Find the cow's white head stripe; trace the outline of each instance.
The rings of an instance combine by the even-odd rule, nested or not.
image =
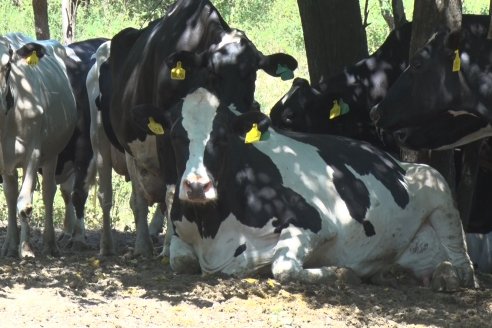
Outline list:
[[[210,177],[204,164],[204,156],[206,144],[209,140],[212,129],[214,117],[219,106],[219,101],[215,95],[203,88],[200,88],[185,97],[182,108],[182,124],[187,134],[190,141],[189,146],[189,157],[182,177],[181,186],[184,186],[185,181],[196,182],[204,184],[212,182]],[[206,190],[205,197],[208,199],[215,199],[217,195],[215,187]],[[180,188],[180,199],[185,200],[189,199],[184,188]]]

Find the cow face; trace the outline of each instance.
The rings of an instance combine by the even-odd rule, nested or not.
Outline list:
[[[232,105],[240,112],[249,111],[253,102],[257,69],[261,69],[270,75],[288,79],[293,77],[293,72],[297,67],[297,61],[289,55],[281,53],[266,56],[259,52],[253,44],[242,31],[234,29],[223,33],[219,42],[210,46],[208,50],[200,53],[194,53],[186,51],[180,51],[170,55],[166,61],[169,68],[175,67],[179,61],[185,70],[197,73],[186,77],[187,80],[192,78],[192,82],[188,82],[188,90],[194,90],[199,87],[205,87],[210,90],[221,100],[221,104],[228,106]]]
[[[260,112],[254,110],[239,116],[240,120],[236,117],[237,111],[223,106],[216,95],[203,88],[199,88],[185,97],[183,101],[172,108],[166,115],[156,116],[158,121],[170,135],[177,168],[179,182],[178,187],[180,200],[192,203],[204,204],[217,201],[219,179],[228,160],[227,155],[231,146],[238,139],[236,133],[244,135],[253,123],[257,123],[260,131],[265,131],[269,124],[269,118]]]
[[[430,121],[436,120],[440,116],[449,111],[450,115],[457,116],[461,113],[451,111],[464,105],[462,97],[463,93],[463,77],[461,69],[457,63],[459,56],[460,35],[456,32],[440,31],[433,36],[423,48],[419,50],[411,60],[409,67],[405,70],[388,92],[385,98],[371,110],[371,118],[378,127],[394,132],[397,140],[404,142],[408,139],[409,129],[426,124]]]

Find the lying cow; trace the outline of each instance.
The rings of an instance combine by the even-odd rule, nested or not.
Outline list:
[[[152,108],[134,108],[134,117],[143,134],[155,134],[146,122],[151,117],[162,125],[171,140],[172,147],[166,150],[175,154],[179,178],[172,213],[176,234],[171,241],[171,266],[177,273],[197,272],[245,275],[270,267],[275,279],[314,282],[332,279],[337,266],[351,268],[359,277],[371,277],[394,263],[409,269],[419,278],[427,280],[442,261],[451,261],[463,286],[474,286],[474,269],[467,254],[460,218],[445,180],[438,172],[426,165],[401,163],[368,144],[345,138],[325,135],[280,133],[268,128],[270,120],[260,112],[238,113],[227,101],[223,102],[207,89],[199,88],[189,94],[169,112],[157,115]],[[445,289],[448,282],[438,277],[435,282]]]
[[[253,107],[256,73],[260,68],[271,75],[287,79],[293,77],[293,71],[297,66],[296,60],[289,55],[280,53],[269,55],[262,54],[246,36],[244,32],[230,28],[210,1],[203,0],[197,1],[179,0],[169,8],[166,16],[152,23],[147,27],[140,30],[126,29],[112,38],[110,62],[113,81],[113,92],[110,109],[109,120],[113,133],[108,133],[108,138],[114,135],[117,140],[116,145],[124,148],[132,184],[137,228],[136,242],[134,252],[143,255],[151,255],[153,251],[147,224],[148,204],[165,202],[166,190],[176,183],[176,171],[172,154],[168,152],[164,157],[161,150],[167,147],[169,140],[162,133],[161,128],[153,119],[147,122],[156,132],[157,136],[147,136],[137,128],[132,112],[138,107],[143,111],[149,106],[156,109],[156,116],[165,112],[204,79],[212,78],[209,82],[212,87],[240,111],[246,111]]]
[[[53,223],[53,201],[56,190],[55,175],[57,156],[65,146],[73,133],[77,118],[76,104],[70,85],[64,60],[67,56],[65,48],[56,41],[35,41],[19,33],[15,33],[0,37],[0,79],[1,87],[0,108],[1,112],[0,129],[1,136],[0,170],[3,179],[4,191],[8,208],[8,225],[6,238],[1,251],[2,255],[34,256],[29,243],[29,223],[32,213],[33,196],[37,170],[41,167],[43,174],[42,185],[45,216],[43,239],[43,253],[54,255],[57,251]],[[17,168],[22,168],[24,173],[20,193],[18,189]],[[17,229],[17,217],[21,221],[20,241]]]

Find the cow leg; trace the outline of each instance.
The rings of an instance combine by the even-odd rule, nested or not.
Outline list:
[[[154,241],[157,241],[159,233],[163,232],[163,228],[165,215],[165,204],[159,204],[154,212],[154,214],[151,221],[149,225],[149,233],[151,237]]]
[[[473,287],[477,286],[475,279],[473,267],[472,263],[468,254],[463,230],[459,214],[456,208],[452,204],[451,200],[449,206],[442,206],[436,209],[430,216],[429,220],[446,252],[450,262],[454,268],[460,280],[460,285],[467,287]],[[439,271],[433,275],[433,280],[442,281],[440,287],[433,283],[433,288],[439,290],[446,290],[447,283],[446,279],[448,275],[439,276]]]
[[[488,273],[492,273],[492,232],[488,232],[490,233],[484,235],[483,237],[482,244],[482,248],[480,257],[478,260],[478,268],[481,272]]]
[[[97,142],[93,140],[93,144],[96,161],[99,180],[98,197],[100,205],[102,209],[103,219],[103,223],[100,242],[100,255],[105,256],[109,256],[115,254],[115,250],[112,235],[112,228],[111,211],[113,199],[112,179],[111,150],[109,142],[106,137],[102,135],[102,131],[98,131]],[[98,145],[95,148],[94,145]]]
[[[42,193],[45,210],[45,216],[43,236],[43,254],[52,256],[60,254],[56,244],[54,227],[53,220],[53,203],[56,190],[55,174],[57,158],[55,157],[54,159],[47,162],[42,168],[43,175],[42,184]]]
[[[37,149],[33,149],[29,158],[27,166],[23,171],[23,179],[21,188],[17,202],[17,216],[20,220],[21,226],[19,248],[19,258],[28,257],[35,257],[29,242],[29,237],[30,231],[29,224],[32,214],[33,204],[33,196],[37,172],[39,165],[40,151]],[[55,183],[54,178],[54,171],[53,174],[53,183]]]
[[[70,239],[72,235],[76,222],[75,211],[72,200],[72,194],[74,179],[74,175],[70,175],[70,176],[67,180],[60,184],[61,195],[63,199],[65,206],[65,214],[63,224],[63,232],[57,241],[64,243]]]
[[[170,239],[170,263],[171,269],[175,272],[179,274],[196,274],[200,272],[200,266],[199,262],[191,245],[188,244],[183,241],[176,235],[172,235]]]
[[[166,210],[166,229],[162,252],[158,255],[161,257],[170,257],[170,249],[171,239],[174,234],[174,227],[172,223],[171,216],[171,210],[173,202],[175,190],[175,185],[168,185],[166,193],[166,202],[165,206]],[[161,207],[165,205],[161,205]]]
[[[12,257],[17,255],[18,253],[19,237],[17,227],[17,223],[16,206],[18,195],[18,181],[17,170],[14,170],[13,174],[9,175],[2,175],[3,179],[3,183],[4,195],[6,199],[8,211],[8,221],[7,232],[5,240],[2,246],[1,252],[1,256],[7,256]]]
[[[87,249],[88,246],[86,242],[85,225],[85,206],[88,195],[88,191],[95,179],[95,164],[93,159],[87,160],[87,156],[79,156],[85,159],[76,161],[76,169],[74,191],[72,196],[77,218],[71,241],[72,249],[78,250]],[[86,150],[86,155],[87,155],[88,150]]]
[[[140,255],[146,257],[151,257],[153,254],[153,244],[149,232],[147,220],[148,212],[148,206],[146,201],[143,195],[143,191],[138,189],[138,184],[131,180],[132,186],[131,203],[130,203],[134,216],[136,228],[136,238],[134,250],[134,255]]]
[[[297,281],[308,283],[333,282],[341,282],[354,284],[358,284],[361,280],[353,270],[347,268],[337,267],[327,267],[305,269],[303,266],[305,261],[319,242],[319,238],[316,234],[294,226],[291,226],[282,230],[273,259],[272,266],[272,272],[275,279],[282,282]],[[325,239],[325,241],[334,237],[334,234]]]

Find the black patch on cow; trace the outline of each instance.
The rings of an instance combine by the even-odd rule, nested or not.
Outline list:
[[[375,229],[371,222],[369,221],[363,221],[363,226],[366,236],[370,237],[376,234]]]
[[[237,257],[245,251],[247,247],[246,244],[243,244],[238,247],[237,248],[234,254],[234,257]]]

